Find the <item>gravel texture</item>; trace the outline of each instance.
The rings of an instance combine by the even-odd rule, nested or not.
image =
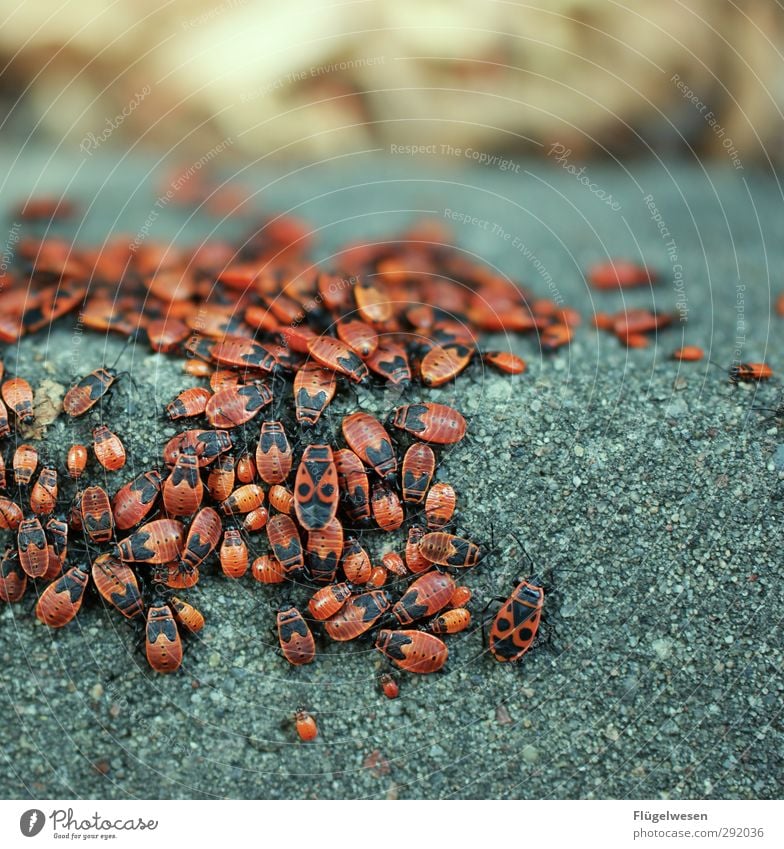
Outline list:
[[[140,649],[140,635],[92,597],[71,627],[52,634],[32,616],[32,598],[0,610],[0,703],[6,731],[0,757],[0,794],[5,797],[64,798],[775,798],[782,792],[781,489],[784,441],[778,425],[750,408],[777,405],[781,384],[734,387],[709,363],[676,365],[668,355],[684,341],[703,346],[717,363],[762,359],[784,369],[784,340],[769,307],[784,257],[780,191],[768,175],[651,164],[633,169],[590,166],[590,180],[621,205],[616,211],[564,168],[520,165],[519,173],[452,169],[423,160],[376,160],[360,154],[349,161],[280,172],[253,166],[239,176],[261,190],[255,204],[265,212],[291,211],[320,227],[316,256],[325,257],[346,239],[387,237],[427,210],[444,220],[446,208],[490,224],[451,221],[457,243],[546,296],[560,296],[587,316],[570,350],[542,358],[533,338],[494,339],[487,347],[510,346],[530,363],[526,374],[515,379],[473,369],[450,388],[416,393],[453,402],[470,415],[470,440],[443,454],[439,475],[458,489],[461,527],[497,552],[468,576],[477,621],[484,605],[531,571],[512,535],[524,542],[548,588],[542,638],[521,665],[498,664],[485,654],[479,629],[451,638],[447,673],[429,677],[401,676],[401,698],[389,702],[378,693],[379,656],[369,644],[322,646],[316,664],[295,670],[274,653],[273,610],[284,593],[244,580],[232,583],[210,568],[190,597],[208,618],[202,638],[188,640],[182,671],[170,678],[152,675]],[[71,189],[90,209],[62,232],[83,242],[117,233],[138,234],[156,203],[155,181],[138,161],[112,162],[108,156],[79,161],[5,157],[5,205],[32,191]],[[108,484],[112,492],[133,473],[156,464],[163,441],[175,431],[160,415],[161,406],[188,384],[178,362],[137,347],[120,361],[136,381],[122,381],[102,414],[125,438],[131,461]],[[117,355],[122,341],[73,332],[67,323],[5,352],[6,370],[62,385]],[[642,305],[674,310],[679,300],[687,321],[661,333],[654,347],[632,352],[589,327],[591,311]],[[641,257],[662,272],[662,281],[651,290],[606,294],[587,289],[580,269],[605,256]],[[218,232],[238,235],[242,226],[166,204],[150,228],[150,236],[190,242]],[[61,463],[71,438],[87,436],[99,413],[76,423],[59,418],[48,430],[46,451]],[[300,704],[317,715],[321,735],[313,744],[298,743],[289,717]],[[366,409],[388,410],[399,400],[391,393],[359,394]],[[679,292],[667,244],[672,239],[685,286]],[[668,233],[661,233],[650,206],[654,204]]]

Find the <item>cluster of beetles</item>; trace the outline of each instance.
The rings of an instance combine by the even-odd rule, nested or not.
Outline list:
[[[17,604],[32,587],[36,617],[51,628],[63,628],[77,615],[92,586],[105,603],[131,622],[144,622],[146,659],[157,673],[174,673],[183,662],[183,636],[199,632],[206,622],[186,594],[215,562],[227,579],[289,585],[292,598],[278,609],[275,621],[281,656],[295,667],[315,661],[318,641],[370,640],[389,665],[378,681],[383,694],[394,699],[400,689],[394,672],[435,673],[448,662],[447,637],[469,628],[471,591],[462,578],[493,553],[456,530],[456,491],[435,476],[440,452],[464,440],[467,418],[451,405],[420,398],[421,388],[441,388],[478,362],[506,374],[521,375],[527,364],[511,352],[482,350],[482,332],[536,333],[543,352],[568,344],[581,317],[574,311],[532,294],[449,244],[438,227],[427,221],[392,241],[348,245],[326,270],[308,261],[309,230],[294,218],[278,217],[253,230],[239,245],[213,240],[190,250],[152,243],[132,246],[119,237],[94,249],[77,247],[65,239],[25,237],[18,245],[16,265],[0,276],[0,340],[9,346],[75,313],[81,328],[120,336],[182,361],[185,373],[200,382],[167,401],[164,415],[182,429],[162,446],[160,465],[125,479],[126,448],[104,419],[115,385],[134,378],[102,363],[74,381],[62,399],[62,416],[95,418],[91,446],[75,441],[56,459],[23,437],[35,425],[38,396],[24,376],[0,370],[0,440],[16,439],[10,468],[0,452],[0,528],[12,537],[0,563],[0,600]],[[488,651],[497,661],[520,661],[535,640],[545,600],[540,581],[522,580],[483,623]],[[338,392],[350,398],[357,385],[373,390],[394,387],[403,401],[382,420],[359,407],[333,424],[329,407]],[[626,313],[593,322],[631,346],[668,323],[660,314]],[[599,288],[651,283],[651,272],[632,263],[610,262],[589,271],[589,281]],[[295,715],[295,727],[304,741],[317,736],[315,721],[304,709]],[[49,220],[63,210],[40,200],[30,218]],[[366,540],[383,533],[386,551],[375,563]],[[690,347],[674,354],[679,360],[700,359]],[[61,498],[58,481],[68,478],[72,497]],[[88,480],[93,459],[101,467],[100,480]],[[266,552],[252,559],[249,551],[260,544]]]

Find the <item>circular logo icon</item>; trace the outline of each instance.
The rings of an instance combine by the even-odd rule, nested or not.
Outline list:
[[[45,817],[42,811],[38,809],[31,809],[24,812],[20,818],[20,829],[23,835],[29,837],[33,837],[39,834],[43,828],[45,823]]]

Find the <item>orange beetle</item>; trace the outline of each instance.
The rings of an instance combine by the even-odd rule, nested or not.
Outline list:
[[[422,441],[440,444],[453,444],[462,440],[466,432],[466,421],[460,413],[449,406],[430,402],[400,406],[393,412],[392,422],[395,427],[410,433]]]
[[[440,529],[450,522],[453,517],[456,504],[456,494],[454,488],[448,483],[439,482],[433,485],[426,496],[425,511],[428,529]]]
[[[101,466],[108,471],[115,471],[123,467],[126,461],[126,452],[123,444],[119,437],[108,429],[106,425],[100,424],[93,429],[93,448],[97,459]]]
[[[330,584],[316,591],[308,603],[308,609],[314,619],[322,621],[337,613],[352,594],[351,589],[348,583]]]
[[[204,507],[195,516],[190,526],[180,558],[180,571],[191,574],[197,571],[206,558],[214,551],[218,544],[222,529],[222,524],[219,514],[211,507]]]
[[[344,537],[342,525],[337,519],[333,519],[328,525],[321,529],[310,531],[308,535],[306,549],[308,574],[313,581],[320,582],[329,582],[334,580],[342,554]]]
[[[393,631],[382,629],[376,638],[375,647],[398,667],[411,673],[427,674],[439,671],[445,664],[448,658],[448,648],[439,637],[417,630],[405,630]]]
[[[414,443],[409,448],[404,457],[402,468],[402,484],[401,488],[403,500],[414,503],[420,503],[424,500],[435,470],[435,456],[433,450],[427,445],[423,443]]]
[[[233,447],[229,433],[224,430],[201,430],[195,429],[185,431],[171,438],[164,447],[163,454],[165,463],[169,466],[173,466],[180,454],[192,450],[197,455],[199,467],[205,467],[214,461],[219,455],[228,451]]]
[[[465,630],[471,625],[471,614],[466,608],[456,607],[442,613],[429,622],[426,627],[428,632],[434,634],[455,634]]]
[[[372,488],[371,503],[374,518],[379,527],[389,532],[397,530],[402,524],[404,520],[404,513],[402,505],[396,493],[389,487],[376,480]]]
[[[256,558],[251,565],[251,574],[254,579],[261,583],[268,584],[275,584],[284,582],[286,573],[280,563],[274,558],[267,555],[263,555]]]
[[[192,634],[197,633],[203,629],[205,623],[205,619],[202,613],[195,607],[176,596],[172,596],[169,602],[173,616],[177,624]]]
[[[372,567],[370,575],[365,585],[374,589],[382,588],[387,583],[388,575],[387,569],[382,565],[377,565]]]
[[[325,368],[348,377],[353,381],[359,383],[366,379],[368,375],[368,368],[359,356],[340,340],[329,336],[322,335],[308,341],[308,350],[315,361]]]
[[[232,368],[261,371],[269,373],[273,372],[277,365],[277,359],[270,349],[264,345],[252,339],[235,337],[212,345],[210,349],[210,356],[215,363]]]
[[[226,500],[221,503],[221,508],[225,515],[246,514],[260,507],[264,500],[265,494],[263,488],[257,484],[243,484],[233,491]]]
[[[389,340],[385,339],[366,360],[367,367],[377,375],[383,378],[390,384],[403,388],[408,386],[412,377],[412,371],[407,352],[404,346]]]
[[[509,374],[521,374],[525,372],[527,366],[526,361],[511,352],[495,351],[482,353],[483,362],[494,367],[499,371]]]
[[[164,353],[172,353],[189,337],[190,331],[186,324],[177,318],[167,318],[150,321],[146,328],[149,344],[153,351]]]
[[[292,468],[292,451],[282,423],[278,421],[267,421],[262,424],[256,451],[256,466],[263,481],[270,485],[280,484],[286,480]]]
[[[436,346],[426,353],[420,365],[420,370],[422,381],[426,386],[435,387],[441,386],[458,376],[470,363],[475,351],[473,347],[460,344]]]
[[[2,398],[6,405],[13,410],[21,423],[29,424],[34,420],[33,399],[33,393],[30,385],[24,378],[17,377],[6,380],[2,385]]]
[[[297,421],[306,426],[314,426],[335,395],[337,386],[335,373],[313,362],[308,362],[299,369],[295,376],[293,387]]]
[[[76,479],[80,478],[85,469],[88,457],[87,448],[81,444],[73,444],[69,449],[66,462],[66,466],[69,476]]]
[[[358,319],[343,319],[339,320],[336,325],[336,329],[339,339],[347,345],[352,351],[365,360],[378,348],[378,337],[373,327]]]
[[[45,527],[45,531],[48,543],[50,562],[50,570],[57,568],[58,575],[60,567],[65,563],[67,555],[69,527],[68,522],[62,519],[54,517],[50,517],[47,522]],[[51,562],[53,558],[59,561],[57,567]]]
[[[688,345],[673,351],[672,358],[678,361],[692,362],[702,360],[704,357],[704,352],[699,346]]]
[[[224,535],[219,554],[220,563],[223,574],[230,578],[241,578],[248,571],[248,548],[239,530],[235,528],[229,528],[224,531]]]
[[[330,445],[311,444],[306,447],[297,470],[294,493],[295,493],[294,507],[296,516],[301,526],[310,531],[322,530],[334,520],[337,512],[339,495],[337,473]]]
[[[80,564],[71,568],[61,577],[56,579],[45,588],[38,599],[35,610],[36,617],[43,623],[52,628],[58,628],[63,627],[73,620],[81,608],[89,578],[89,573],[86,566]]]
[[[730,383],[736,384],[739,382],[754,382],[766,380],[772,377],[773,373],[772,369],[765,363],[739,363],[732,366],[728,371]]]
[[[372,571],[372,567],[370,559],[367,553],[356,538],[352,537],[345,541],[341,563],[346,579],[353,584],[361,585],[367,583],[370,578]]]
[[[161,474],[156,470],[150,470],[139,474],[120,489],[112,499],[112,508],[116,525],[119,530],[126,530],[138,524],[145,519],[154,506],[162,485]]]
[[[408,571],[401,555],[396,552],[388,552],[382,556],[381,560],[384,567],[389,572],[398,577],[408,577]]]
[[[386,698],[391,699],[397,698],[399,694],[399,685],[391,673],[383,673],[379,678],[379,682],[382,692]]]
[[[259,507],[245,514],[242,520],[242,526],[246,532],[256,532],[262,530],[266,525],[269,517],[268,510],[263,507]]]
[[[621,259],[616,259],[594,264],[588,269],[587,276],[589,283],[595,288],[605,290],[619,287],[624,288],[651,284],[656,278],[655,272],[635,262]]]
[[[136,532],[125,539],[120,541],[117,546],[120,558],[125,561],[159,564],[172,562],[178,557],[182,548],[184,533],[184,527],[181,522],[171,519],[159,519],[142,525]]]
[[[231,428],[239,426],[249,421],[259,414],[262,408],[272,403],[273,397],[272,390],[264,382],[260,382],[222,389],[210,398],[205,408],[205,415],[212,426],[218,428]]]
[[[363,524],[367,523],[371,515],[370,500],[370,489],[368,476],[361,461],[354,452],[349,449],[338,449],[333,453],[338,479],[338,484],[343,504],[350,520],[356,523]]]
[[[162,489],[163,503],[167,514],[172,517],[185,517],[193,515],[198,510],[203,498],[203,484],[199,474],[198,459],[193,451],[180,453],[171,473],[163,483]]]
[[[573,336],[573,329],[566,324],[554,323],[549,325],[540,331],[540,345],[543,352],[554,352],[560,348],[570,343]]]
[[[336,641],[347,641],[355,639],[372,628],[381,616],[389,609],[390,603],[389,595],[382,590],[373,590],[350,597],[339,611],[324,622],[324,628],[330,638]]]
[[[209,472],[206,485],[210,494],[215,501],[222,502],[226,500],[230,495],[234,488],[235,480],[235,457],[231,454],[222,454],[216,460]]]
[[[256,468],[255,461],[247,451],[243,451],[238,458],[236,462],[236,478],[242,484],[252,483],[256,476]]]
[[[428,571],[432,568],[432,562],[427,559],[419,550],[419,543],[425,534],[425,529],[419,525],[412,525],[409,529],[408,536],[405,548],[405,559],[406,565],[410,571],[416,574]]]
[[[36,516],[22,520],[18,528],[17,535],[17,544],[20,565],[28,576],[34,578],[41,577],[47,572],[49,563],[49,553],[45,533],[40,521]]]
[[[286,660],[293,665],[302,665],[310,663],[315,659],[315,642],[312,634],[302,615],[296,607],[289,605],[281,608],[277,615],[277,627],[281,651]]]
[[[27,575],[19,563],[18,551],[13,548],[7,548],[0,561],[0,600],[6,603],[17,603],[23,598],[27,585]]]
[[[389,320],[392,316],[392,303],[386,285],[378,278],[370,279],[362,276],[355,281],[353,292],[359,313],[362,318],[372,324],[380,324]]]
[[[148,662],[151,668],[158,673],[167,674],[175,672],[181,666],[183,654],[181,640],[171,608],[160,598],[156,598],[148,609],[146,628],[146,654]]]
[[[137,579],[132,569],[110,553],[105,553],[98,556],[93,562],[91,572],[94,585],[104,600],[110,604],[128,619],[132,619],[142,614],[144,609],[140,590]]]
[[[365,463],[373,468],[380,477],[384,478],[393,479],[397,472],[397,458],[389,435],[381,423],[371,415],[361,412],[357,412],[343,418],[341,427],[344,437],[351,450]]]
[[[304,556],[299,533],[295,524],[291,518],[284,514],[277,514],[268,521],[266,528],[268,539],[276,558],[280,563],[286,573],[298,571],[304,568]]]
[[[63,402],[64,412],[73,417],[81,416],[94,406],[106,393],[118,377],[117,372],[113,369],[99,368],[80,380],[66,392]]]
[[[30,500],[31,510],[38,515],[49,515],[54,511],[57,501],[59,489],[58,484],[58,475],[56,469],[49,467],[43,467],[31,491]]]
[[[203,414],[211,395],[210,391],[203,387],[195,387],[184,390],[166,406],[166,410],[168,417],[172,420],[197,416]]]
[[[294,495],[287,489],[280,485],[273,485],[268,492],[270,506],[279,512],[290,515],[294,508]]]
[[[16,530],[19,526],[23,519],[23,515],[22,511],[14,501],[3,496],[0,496],[0,529],[9,530]]]
[[[419,619],[434,615],[448,605],[456,587],[454,580],[448,574],[432,571],[419,577],[411,584],[406,592],[392,608],[391,613],[401,625],[408,625]]]
[[[479,547],[472,542],[445,532],[438,531],[429,533],[423,536],[418,545],[420,553],[431,562],[441,565],[463,568],[476,565],[479,559]]]
[[[14,453],[12,463],[14,471],[15,480],[18,485],[25,485],[29,484],[36,469],[38,464],[38,452],[32,445],[26,444],[22,444],[17,447]]]
[[[299,709],[295,714],[294,718],[296,731],[300,739],[304,742],[308,742],[314,740],[318,734],[318,730],[316,722],[312,715],[303,709]]]
[[[493,621],[488,640],[488,647],[494,658],[501,662],[515,662],[521,660],[533,643],[540,622],[544,601],[544,592],[542,588],[522,580],[500,608]]]

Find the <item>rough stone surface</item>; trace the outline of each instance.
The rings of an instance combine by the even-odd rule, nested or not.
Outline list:
[[[524,542],[548,588],[542,638],[520,666],[496,663],[485,654],[479,628],[452,638],[446,675],[401,677],[401,698],[388,702],[377,691],[380,658],[369,644],[322,645],[316,664],[295,670],[275,654],[271,627],[282,592],[245,580],[230,582],[210,567],[190,597],[209,622],[201,638],[187,640],[182,672],[169,678],[152,675],[139,648],[140,635],[92,596],[73,625],[53,634],[32,617],[33,598],[0,609],[0,706],[6,731],[0,751],[0,796],[43,798],[159,798],[779,797],[782,773],[781,434],[775,419],[765,423],[751,405],[777,406],[779,385],[734,387],[708,362],[678,365],[667,358],[683,341],[703,345],[712,360],[728,365],[735,356],[784,368],[781,326],[769,308],[782,260],[781,199],[767,177],[648,166],[627,172],[591,167],[591,178],[622,204],[616,213],[563,171],[434,171],[410,162],[373,163],[360,156],[350,165],[317,166],[289,176],[253,167],[241,176],[259,187],[258,208],[268,212],[290,211],[319,225],[317,255],[325,256],[346,239],[387,236],[427,210],[442,218],[447,207],[496,224],[512,236],[453,221],[457,242],[547,296],[559,295],[586,314],[627,304],[673,309],[678,297],[666,245],[643,199],[649,192],[675,243],[684,278],[688,321],[663,332],[650,349],[628,351],[584,322],[571,349],[543,358],[533,338],[494,338],[487,347],[509,346],[528,360],[528,372],[512,379],[474,368],[453,386],[420,394],[451,401],[471,416],[469,442],[441,454],[440,476],[459,492],[460,523],[478,541],[499,546],[482,567],[466,575],[476,613],[532,571],[513,536]],[[63,188],[72,177],[90,212],[63,232],[84,241],[140,231],[156,204],[151,173],[128,161],[117,167],[106,158],[66,164],[28,158],[5,167],[7,204],[22,196],[36,179],[40,190]],[[102,412],[127,441],[129,465],[107,478],[112,493],[133,473],[156,464],[167,429],[161,406],[192,381],[176,361],[139,348],[127,350],[118,368],[130,371]],[[116,356],[122,341],[73,332],[67,325],[4,351],[6,370],[60,385]],[[653,290],[606,295],[586,288],[580,270],[607,255],[643,258],[663,273]],[[160,211],[149,236],[193,241],[216,232],[241,232],[204,212],[189,216],[170,205]],[[61,464],[71,439],[85,439],[100,413],[75,423],[59,417],[48,430],[46,451]],[[321,734],[312,745],[298,742],[289,717],[302,704],[317,717]],[[370,410],[394,406],[394,393],[359,394]],[[347,392],[336,412],[355,401]]]

